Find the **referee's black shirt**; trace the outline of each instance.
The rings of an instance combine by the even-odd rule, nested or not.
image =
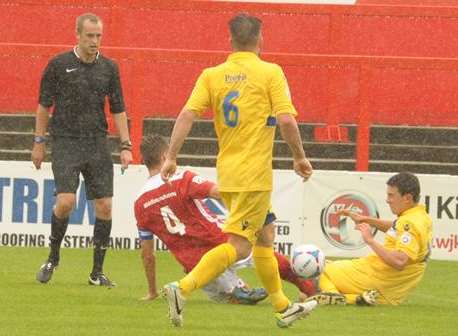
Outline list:
[[[124,101],[120,82],[118,66],[113,61],[99,54],[96,60],[92,63],[84,63],[77,56],[74,50],[58,55],[51,59],[44,71],[41,81],[39,103],[45,107],[55,106],[54,112],[50,122],[49,133],[53,136],[76,137],[80,138],[106,136],[107,132],[107,123],[104,110],[106,95],[109,99],[111,113],[119,113],[125,111]]]

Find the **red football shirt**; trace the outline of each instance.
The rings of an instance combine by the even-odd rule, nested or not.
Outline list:
[[[205,253],[216,246],[227,241],[227,236],[217,227],[218,218],[206,211],[205,207],[200,200],[207,197],[214,183],[205,180],[190,171],[184,171],[173,176],[167,184],[163,182],[160,175],[150,176],[135,203],[135,215],[141,239],[151,239],[152,237],[149,233],[154,235],[164,242],[180,264],[189,272],[198,262]]]

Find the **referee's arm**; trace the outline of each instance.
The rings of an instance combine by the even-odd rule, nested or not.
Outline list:
[[[129,134],[127,116],[126,111],[119,113],[113,113],[113,117],[115,124],[120,136],[121,145],[120,158],[121,166],[123,170],[128,168],[129,164],[133,159],[131,149],[132,145],[129,139]]]
[[[49,121],[49,116],[51,108],[52,107],[47,107],[43,106],[39,103],[37,109],[36,113],[35,130],[35,136],[39,136],[44,137],[46,134],[47,129]]]
[[[35,129],[35,133],[33,147],[31,155],[31,159],[36,169],[40,169],[46,153],[45,142],[45,136],[48,125],[49,119],[50,108],[42,106],[40,103],[37,108],[36,114]]]
[[[119,133],[121,143],[130,140],[129,136],[128,123],[127,118],[127,114],[125,111],[120,113],[115,113],[112,115],[117,129]]]

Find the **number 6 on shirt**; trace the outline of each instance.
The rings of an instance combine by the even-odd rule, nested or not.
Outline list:
[[[239,91],[230,91],[225,97],[223,103],[223,109],[225,122],[227,126],[233,128],[237,126],[238,124],[239,110],[237,106],[233,103],[234,100],[239,97]]]

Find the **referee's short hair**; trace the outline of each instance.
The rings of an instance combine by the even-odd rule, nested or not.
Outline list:
[[[154,133],[143,137],[140,149],[144,164],[149,168],[153,168],[157,166],[161,163],[161,159],[162,155],[166,152],[168,148],[168,144],[165,138],[158,134]]]
[[[389,178],[386,184],[392,187],[397,187],[398,191],[402,196],[406,194],[411,194],[414,203],[418,203],[420,198],[420,183],[418,178],[413,174],[409,172],[401,172]]]
[[[84,23],[87,19],[88,20],[91,22],[96,24],[100,22],[101,24],[102,22],[102,20],[96,15],[92,13],[86,13],[77,17],[76,22],[76,31],[79,35],[82,32]]]
[[[246,13],[240,13],[232,18],[229,22],[229,26],[233,43],[235,47],[242,49],[251,47],[255,46],[259,39],[261,30],[262,22],[259,18],[252,16]]]

